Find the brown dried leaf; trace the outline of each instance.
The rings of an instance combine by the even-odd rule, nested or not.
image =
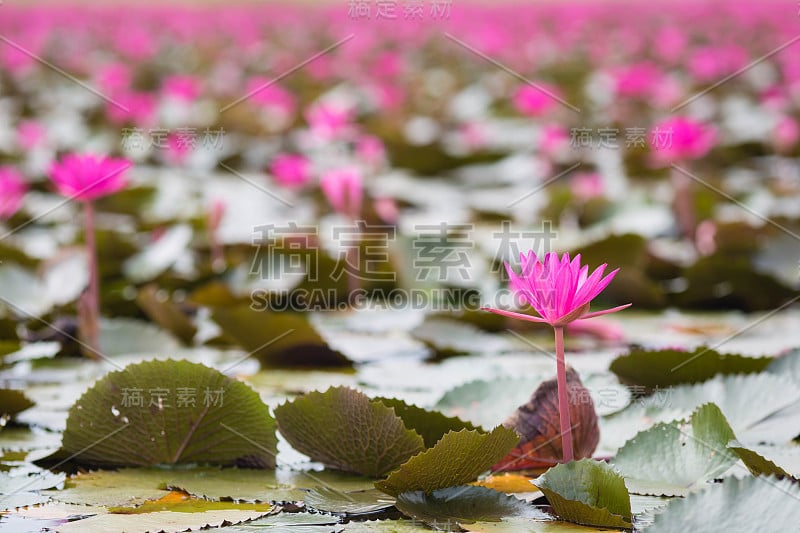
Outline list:
[[[542,383],[536,390],[529,401],[521,406],[502,424],[513,429],[522,437],[517,447],[492,469],[496,471],[508,471],[543,468],[549,467],[561,461],[562,449],[558,403],[557,382],[555,378]],[[583,385],[577,373],[571,368],[567,368],[567,383],[570,401],[570,419],[572,427],[574,454],[576,460],[591,457],[599,442],[600,437],[598,419],[590,392]]]

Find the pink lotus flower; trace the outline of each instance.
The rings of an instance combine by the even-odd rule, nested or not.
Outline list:
[[[563,456],[563,462],[573,461],[573,442],[566,374],[564,339],[564,327],[577,321],[611,313],[627,308],[629,304],[601,311],[589,312],[590,303],[610,282],[619,270],[614,271],[604,277],[605,263],[589,275],[587,266],[580,267],[580,254],[570,261],[569,254],[565,253],[561,259],[553,252],[547,254],[541,263],[533,250],[526,255],[521,253],[522,274],[518,277],[506,262],[506,267],[510,276],[510,287],[541,316],[537,317],[526,314],[491,308],[482,309],[498,314],[528,321],[550,324],[554,328],[556,353],[558,402]]]
[[[268,108],[284,116],[289,117],[295,113],[296,109],[296,101],[294,96],[283,88],[264,77],[253,77],[247,82],[245,94],[250,94],[249,98],[253,103],[263,107]]]
[[[594,198],[598,198],[604,196],[604,183],[601,175],[592,171],[591,173],[579,173],[573,176],[570,181],[570,189],[573,195],[579,200],[585,202]]]
[[[708,46],[694,50],[688,62],[688,69],[693,78],[701,83],[713,82],[737,71],[745,66],[748,60],[748,53],[740,47],[735,45],[727,45],[725,46]]]
[[[144,92],[124,92],[114,96],[113,101],[106,104],[106,112],[110,121],[115,124],[133,124],[139,127],[145,127],[152,126],[155,120],[156,112],[156,100],[152,94]]]
[[[133,75],[130,67],[122,63],[113,63],[103,67],[96,75],[98,86],[104,91],[111,93],[118,93],[129,89],[132,85],[133,79]]]
[[[588,266],[581,267],[579,253],[570,261],[569,254],[565,253],[559,261],[557,253],[549,252],[541,263],[533,250],[526,255],[520,254],[522,269],[521,276],[516,275],[510,265],[506,262],[506,268],[509,274],[511,288],[538,313],[540,317],[493,308],[485,308],[485,310],[502,315],[534,322],[547,323],[554,327],[561,327],[573,321],[608,314],[627,308],[628,304],[601,311],[588,313],[590,303],[611,281],[617,273],[618,269],[602,277],[607,264],[600,265],[590,276],[588,272]]]
[[[800,139],[800,127],[796,121],[789,117],[783,117],[778,122],[773,133],[773,144],[778,151],[785,153],[791,151],[797,144]]]
[[[7,219],[14,215],[21,207],[24,196],[27,191],[27,187],[26,183],[22,177],[15,169],[6,166],[0,168],[0,219]]]
[[[173,165],[179,165],[184,163],[192,152],[193,146],[193,139],[185,134],[177,133],[172,133],[167,136],[166,152],[165,157],[166,161]]]
[[[363,196],[363,184],[361,174],[357,168],[348,167],[332,170],[326,173],[321,178],[320,185],[323,192],[332,207],[338,212],[356,218],[360,212]]]
[[[311,166],[309,161],[303,156],[292,154],[279,154],[273,160],[270,166],[270,171],[278,183],[283,186],[290,188],[299,188],[307,184],[311,177]]]
[[[656,91],[663,80],[664,76],[661,70],[653,64],[648,62],[644,62],[625,67],[617,70],[614,74],[616,95],[624,97],[637,97],[646,98],[651,95]]]
[[[27,120],[20,123],[17,129],[17,142],[22,149],[27,150],[32,150],[43,142],[46,136],[46,131],[40,123],[31,120]]]
[[[324,103],[318,103],[313,105],[306,111],[305,116],[313,132],[326,139],[334,138],[339,136],[348,129],[352,116],[352,111],[348,108],[332,104]]]
[[[356,143],[355,152],[359,159],[369,166],[378,166],[385,160],[385,150],[382,141],[377,137],[370,135],[365,135],[360,137]]]
[[[175,99],[187,102],[192,102],[200,95],[200,89],[198,81],[191,76],[177,75],[166,77],[163,84],[163,91],[166,95]]]
[[[380,219],[387,224],[396,224],[399,218],[400,214],[397,203],[394,198],[387,196],[383,196],[375,199],[373,203],[373,208]]]
[[[713,148],[717,141],[717,135],[715,129],[710,126],[686,117],[674,117],[665,120],[655,125],[651,131],[652,157],[655,165],[666,166],[672,163],[702,158]]]
[[[513,97],[513,103],[516,109],[525,115],[536,116],[543,114],[558,105],[560,96],[558,89],[549,85],[539,83],[536,87],[529,85],[522,85],[515,93]]]
[[[123,159],[85,155],[68,154],[58,162],[53,163],[50,169],[50,177],[59,193],[65,196],[87,202],[117,192],[126,186],[125,172],[132,164],[128,161]]]
[[[539,140],[539,147],[542,153],[549,158],[553,158],[564,152],[569,147],[570,137],[570,132],[565,128],[555,124],[543,126]]]

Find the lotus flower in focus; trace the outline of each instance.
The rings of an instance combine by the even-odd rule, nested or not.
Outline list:
[[[544,261],[540,261],[533,250],[526,255],[521,253],[522,273],[518,277],[506,262],[506,267],[510,276],[510,287],[541,316],[537,317],[525,314],[490,308],[483,309],[504,316],[530,321],[550,324],[554,328],[556,354],[558,404],[561,434],[562,460],[567,463],[574,459],[573,436],[574,428],[571,423],[570,402],[567,386],[567,371],[565,359],[564,330],[567,325],[573,322],[615,312],[627,308],[630,304],[600,311],[589,312],[590,303],[611,281],[619,270],[615,270],[603,277],[607,264],[602,265],[589,274],[588,266],[581,266],[579,253],[571,260],[566,252],[560,260],[557,254],[552,252],[545,255]]]
[[[131,166],[130,162],[124,159],[84,155],[68,154],[50,167],[50,177],[59,193],[67,197],[76,199],[80,201],[90,201],[117,192],[126,186],[125,171]]]
[[[547,253],[542,262],[531,250],[526,257],[525,253],[520,256],[522,268],[521,275],[517,275],[506,262],[506,267],[510,277],[510,287],[538,313],[540,317],[493,308],[485,308],[485,310],[502,315],[534,322],[547,323],[554,327],[561,327],[576,320],[590,318],[615,312],[627,308],[630,304],[599,311],[589,312],[590,302],[607,287],[619,270],[615,270],[603,277],[607,264],[602,265],[589,274],[587,266],[580,266],[580,253],[571,260],[568,253],[563,254],[561,260],[555,252]]]
[[[7,219],[14,215],[20,208],[27,189],[26,183],[17,171],[9,167],[0,167],[0,219]]]

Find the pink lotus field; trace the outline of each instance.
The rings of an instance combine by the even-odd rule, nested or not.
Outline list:
[[[334,0],[323,2],[106,3],[69,1],[0,4],[0,531],[206,531],[423,532],[558,531],[708,532],[795,531],[800,520],[800,82],[800,4],[781,0],[479,2],[454,0]]]

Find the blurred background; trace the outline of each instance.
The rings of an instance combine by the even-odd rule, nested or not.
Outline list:
[[[346,1],[208,5],[214,2],[111,5],[91,2],[3,3],[0,21],[0,158],[3,180],[0,286],[3,338],[10,343],[55,335],[38,318],[75,329],[78,299],[88,284],[80,203],[57,194],[50,181],[52,163],[68,153],[92,153],[129,160],[125,189],[95,201],[102,315],[156,323],[189,342],[224,341],[217,321],[199,338],[197,320],[220,308],[291,311],[351,310],[393,300],[403,309],[444,312],[491,330],[504,326],[477,308],[487,304],[513,307],[504,262],[516,268],[520,251],[582,251],[585,262],[622,269],[603,297],[607,305],[633,302],[635,310],[774,310],[795,301],[798,268],[800,56],[797,52],[798,7],[792,2],[576,2]]]

